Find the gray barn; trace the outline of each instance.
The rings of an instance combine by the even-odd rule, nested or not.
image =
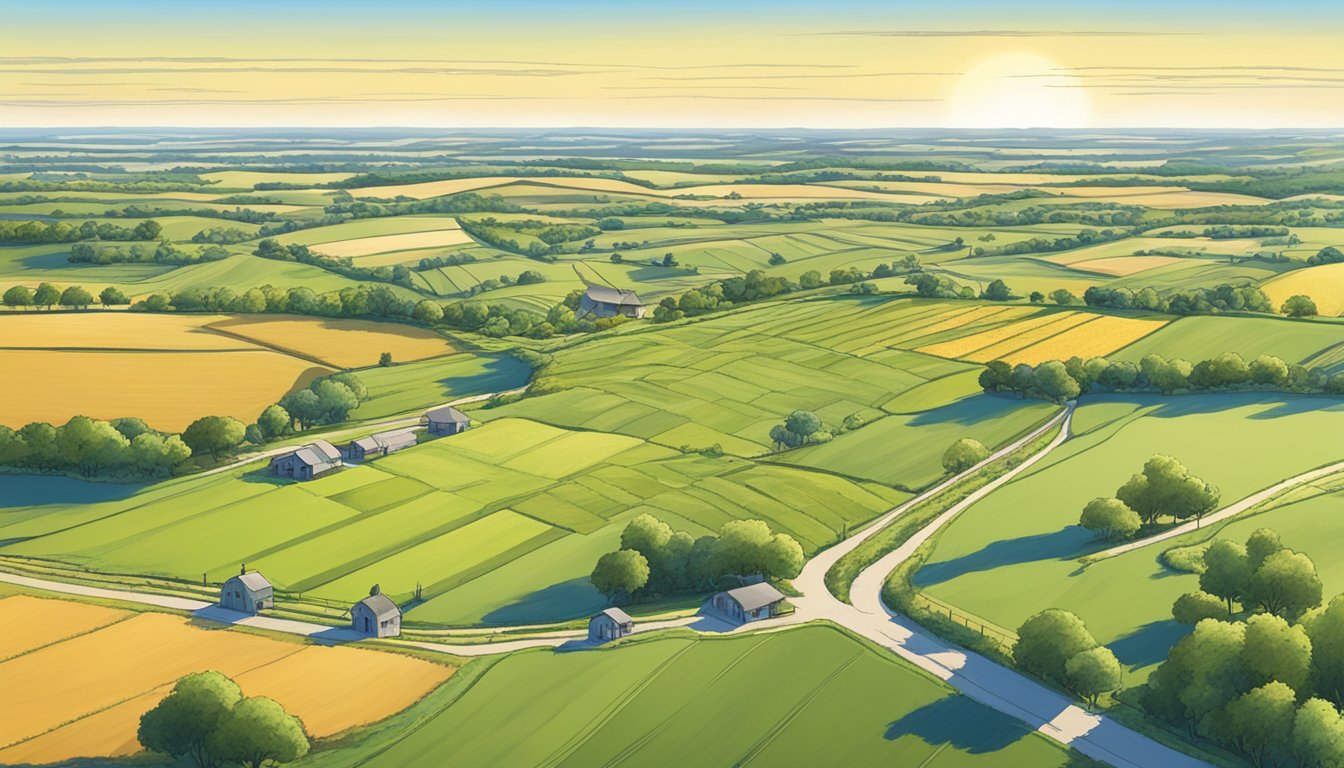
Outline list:
[[[266,578],[256,571],[247,571],[243,567],[239,575],[229,578],[221,587],[220,607],[244,613],[256,614],[262,610],[274,608],[273,587]]]
[[[270,472],[273,476],[294,478],[300,480],[309,480],[341,466],[340,451],[330,443],[324,440],[316,440],[291,452],[274,457],[270,463]]]
[[[452,406],[445,406],[427,411],[426,417],[428,424],[428,432],[432,435],[454,435],[466,430],[470,424],[470,418]]]
[[[350,459],[363,460],[389,454],[402,449],[416,445],[417,441],[414,432],[406,430],[380,433],[352,441],[347,447],[346,454]]]
[[[707,607],[712,607],[716,612],[738,623],[746,623],[769,618],[774,615],[779,605],[786,598],[775,587],[765,581],[715,594],[710,600]]]
[[[599,643],[621,638],[631,634],[633,630],[633,620],[624,611],[613,607],[605,610],[595,615],[589,620],[588,637],[590,641]]]
[[[589,285],[580,299],[579,309],[576,315],[580,317],[589,314],[599,317],[611,317],[619,314],[633,318],[642,318],[645,312],[645,305],[633,291],[628,291],[596,285]]]
[[[401,613],[396,603],[382,593],[376,584],[370,591],[370,595],[352,606],[351,612],[352,620],[352,629],[358,632],[376,637],[399,637]]]

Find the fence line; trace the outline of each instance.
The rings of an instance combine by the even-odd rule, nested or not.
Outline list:
[[[952,622],[977,632],[982,636],[993,641],[1006,648],[1011,648],[1017,640],[1017,635],[1013,632],[928,595],[920,591],[913,596],[912,605],[923,608],[931,613],[945,617]]]

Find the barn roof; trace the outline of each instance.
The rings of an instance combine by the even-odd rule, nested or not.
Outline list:
[[[324,456],[329,461],[339,460],[341,455],[339,450],[329,442],[321,439],[312,442],[304,447],[313,449],[320,455]]]
[[[628,291],[597,285],[588,285],[585,292],[589,299],[596,302],[620,305],[643,306],[643,303],[633,291]]]
[[[383,432],[373,435],[369,439],[374,440],[377,445],[390,448],[398,448],[416,444],[417,440],[413,432],[404,430]]]
[[[744,611],[753,611],[779,602],[784,600],[784,595],[768,582],[759,583],[733,589],[726,592],[727,596],[739,604]]]
[[[374,436],[369,436],[352,441],[352,444],[359,447],[364,451],[374,451],[381,447],[381,444],[376,440]]]
[[[380,621],[401,615],[397,604],[385,595],[380,592],[363,599],[356,605],[363,605],[370,609]]]
[[[616,607],[612,607],[604,610],[593,616],[592,618],[596,618],[600,616],[606,616],[610,618],[618,624],[626,624],[633,623],[632,618],[622,610]]]
[[[426,415],[430,421],[439,422],[445,422],[466,423],[470,421],[469,417],[452,406],[443,406],[428,411]]]
[[[251,571],[235,577],[249,590],[255,592],[272,588],[271,583],[259,572],[255,571]]]

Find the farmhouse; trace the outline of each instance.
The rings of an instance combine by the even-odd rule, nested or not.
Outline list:
[[[644,317],[645,305],[634,292],[594,285],[589,285],[580,300],[578,316],[591,314],[597,317],[611,317],[618,314],[634,318]]]
[[[631,634],[633,630],[633,620],[624,611],[613,607],[605,610],[595,615],[590,619],[588,631],[588,640],[599,643],[621,638]]]
[[[712,607],[716,611],[734,621],[742,623],[766,619],[774,615],[778,606],[784,599],[784,595],[766,581],[717,593],[711,598],[707,607]]]
[[[240,570],[240,574],[227,580],[221,588],[220,607],[240,612],[255,614],[262,610],[274,608],[273,587],[263,575],[256,571],[247,571],[244,565]]]
[[[470,418],[452,406],[445,406],[427,411],[426,417],[428,424],[428,430],[431,435],[455,435],[467,429],[470,424]]]
[[[328,442],[323,440],[317,440],[288,453],[274,457],[270,463],[270,474],[279,477],[289,477],[301,480],[310,480],[324,473],[341,466],[341,452]]]
[[[389,454],[402,449],[416,445],[417,441],[413,432],[404,430],[383,432],[355,440],[348,444],[345,453],[349,459],[361,460]]]
[[[382,593],[378,584],[371,588],[369,596],[354,604],[351,609],[352,627],[355,631],[376,637],[397,637],[400,633],[401,612],[395,602]]]

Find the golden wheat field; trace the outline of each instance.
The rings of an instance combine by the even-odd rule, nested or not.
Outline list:
[[[214,333],[204,328],[211,323],[226,319],[226,315],[182,315],[129,312],[97,312],[65,313],[23,312],[0,314],[0,349],[59,349],[218,350],[255,349],[254,345]]]
[[[964,356],[964,358],[973,362],[985,363],[994,360],[1011,358],[1012,353],[1050,338],[1093,320],[1096,317],[1085,313],[1061,313],[1044,322],[1037,323],[1028,329],[1025,323],[1018,323],[1018,332],[1011,337],[995,344],[984,347]]]
[[[1059,314],[1046,314],[1030,315],[1021,319],[981,331],[945,341],[918,347],[915,351],[936,356],[950,358],[962,358],[982,348],[1013,338],[1024,331],[1042,324],[1053,322],[1059,318]],[[1010,314],[1001,319],[1012,319]]]
[[[49,763],[84,757],[109,757],[133,754],[140,749],[134,735],[140,716],[169,692],[173,683],[187,673],[212,669],[234,677],[248,696],[266,695],[277,700],[304,722],[311,735],[318,738],[385,718],[409,706],[453,674],[452,668],[400,655],[361,649],[319,647],[223,629],[198,627],[185,617],[147,612],[70,638],[50,643],[0,663],[0,691],[27,691],[23,697],[0,697],[0,764]],[[87,606],[67,600],[29,598],[16,602],[0,600],[0,622],[8,623],[33,609],[29,601],[51,602],[44,615],[56,621],[64,611],[76,621],[88,617]]]
[[[1265,284],[1262,288],[1277,309],[1290,296],[1301,294],[1309,296],[1316,303],[1319,314],[1323,316],[1334,317],[1344,313],[1344,264],[1327,264],[1289,272]]]
[[[450,228],[419,232],[385,235],[351,239],[325,243],[312,246],[313,250],[327,255],[339,257],[364,257],[375,254],[452,245],[472,242],[470,237],[462,230]],[[358,259],[362,263],[373,263],[366,259]]]
[[[945,331],[953,330],[972,323],[990,320],[1007,320],[1022,313],[1032,311],[1014,307],[983,306],[970,309],[957,309],[937,315],[928,322],[902,328],[900,333],[885,340],[887,344],[894,345],[899,344],[933,335]]]
[[[129,612],[96,605],[41,599],[25,595],[13,595],[0,600],[0,616],[4,616],[8,623],[4,632],[0,634],[0,661],[35,648],[90,631],[130,616]]]
[[[1181,257],[1165,256],[1127,256],[1108,258],[1102,258],[1075,262],[1068,264],[1071,268],[1115,276],[1125,276],[1183,261]]]
[[[1165,326],[1169,320],[1101,316],[1093,320],[1060,333],[1032,346],[1011,353],[1004,359],[1013,364],[1023,363],[1034,365],[1050,360],[1065,360],[1074,356],[1089,358],[1109,355]]]
[[[918,352],[943,357],[982,362],[1001,360],[1015,364],[1022,363],[1035,364],[1053,359],[1064,360],[1074,356],[1086,358],[1110,354],[1166,325],[1167,320],[1099,316],[1084,312],[1064,311],[1033,317],[963,337],[918,348]]]
[[[428,330],[395,324],[361,320],[301,318],[294,316],[248,316],[211,323],[211,329],[249,340],[265,346],[310,357],[340,368],[355,368],[376,365],[382,352],[390,352],[395,362],[414,361],[451,354],[457,350],[444,338]]]

